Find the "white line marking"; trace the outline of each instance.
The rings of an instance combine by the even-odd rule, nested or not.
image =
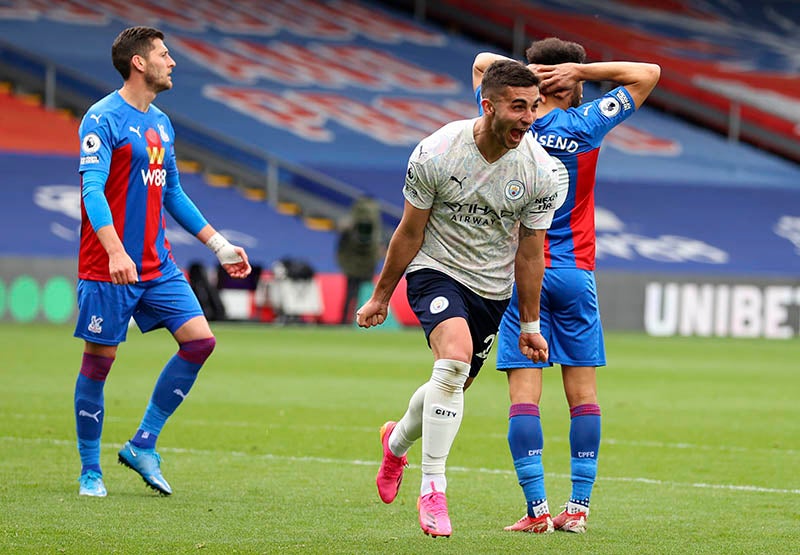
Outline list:
[[[703,451],[742,453],[764,453],[773,456],[782,456],[793,457],[800,456],[800,450],[779,448],[761,447],[748,447],[721,445],[709,445],[686,443],[669,443],[653,441],[627,440],[618,440],[611,438],[603,438],[601,445],[611,445],[623,447],[645,447],[663,450],[674,450],[681,449]],[[205,428],[211,427],[284,429],[334,431],[343,431],[353,433],[377,433],[379,426],[367,427],[328,425],[321,425],[260,423],[251,421],[227,421],[217,420],[213,421],[181,418],[181,424]],[[53,415],[41,414],[34,415],[13,413],[15,414],[0,414],[0,418],[12,418],[22,420],[30,420],[34,418],[41,420],[51,420]],[[131,423],[138,425],[142,418],[126,418],[111,416],[105,416],[104,422]],[[545,436],[545,443],[568,443],[568,436]],[[489,433],[472,436],[474,437],[498,439],[506,440],[506,434]]]
[[[307,456],[289,456],[269,454],[254,454],[245,452],[159,447],[159,452],[208,456],[213,455],[218,456],[222,453],[228,456],[247,457],[273,461],[279,461],[295,463],[305,462],[319,464],[330,464],[360,466],[378,466],[380,461],[349,460]],[[800,495],[800,489],[790,489],[770,488],[748,485],[694,483],[678,482],[636,477],[621,477],[599,476],[598,481],[637,483],[661,486],[725,490],[740,492],[749,492],[794,495]],[[0,442],[11,442],[47,444],[58,446],[75,446],[76,441],[45,438],[23,438],[7,436],[0,436]],[[514,475],[514,471],[502,469],[476,468],[450,466],[447,470],[453,472],[476,473],[499,475]],[[549,477],[570,479],[570,475],[554,473],[545,473]],[[122,444],[110,444],[106,444],[114,449],[121,448]],[[410,465],[410,468],[419,468],[419,465]]]

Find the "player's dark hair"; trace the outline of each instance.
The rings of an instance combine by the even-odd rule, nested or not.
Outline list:
[[[481,83],[482,96],[486,98],[492,98],[501,92],[505,87],[531,87],[539,85],[539,78],[524,65],[514,60],[504,60],[494,61],[484,72]]]
[[[578,43],[567,41],[554,37],[550,37],[538,41],[534,41],[526,51],[526,57],[529,64],[548,65],[554,65],[564,63],[585,63],[586,59],[586,53],[584,47]]]
[[[164,39],[164,34],[159,30],[151,27],[139,26],[126,28],[117,36],[112,45],[112,61],[114,66],[123,78],[124,81],[129,79],[131,72],[131,60],[134,55],[139,55],[145,58],[154,47],[153,42],[154,39]]]

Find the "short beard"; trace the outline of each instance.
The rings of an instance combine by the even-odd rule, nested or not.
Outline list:
[[[171,88],[171,84],[163,82],[159,82],[149,74],[145,74],[144,79],[146,84],[150,90],[157,94]]]
[[[504,148],[508,149],[512,148],[506,143],[506,134],[499,129],[499,125],[495,125],[496,121],[493,120],[493,124],[491,128],[491,131],[494,136],[499,144],[503,145]]]

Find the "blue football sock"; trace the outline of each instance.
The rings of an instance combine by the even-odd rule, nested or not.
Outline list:
[[[213,350],[216,341],[212,338],[197,340],[180,344],[179,352],[171,358],[165,366],[159,377],[139,428],[130,442],[141,449],[154,449],[157,439],[167,420],[187,396],[197,377],[199,371],[205,361]]]
[[[597,458],[600,444],[601,428],[601,418],[600,407],[595,404],[587,404],[574,407],[570,410],[571,414],[570,438],[572,493],[569,501],[583,505],[588,507],[591,494],[597,473]]]
[[[104,398],[103,391],[106,377],[114,359],[84,353],[80,372],[76,382],[74,396],[74,407],[76,419],[77,444],[82,466],[81,474],[91,469],[101,474],[100,459],[100,444],[104,415]]]
[[[509,413],[509,420],[508,441],[516,472],[526,500],[528,515],[532,517],[538,516],[536,507],[542,505],[546,500],[544,481],[544,471],[542,461],[543,436],[538,405],[525,403],[511,405]]]

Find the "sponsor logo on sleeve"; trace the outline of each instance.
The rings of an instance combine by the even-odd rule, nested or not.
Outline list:
[[[533,213],[541,213],[549,211],[555,209],[558,196],[557,192],[551,195],[537,198],[533,200]]]
[[[628,111],[628,110],[632,109],[632,105],[628,97],[623,90],[619,90],[615,95],[617,99],[620,103],[624,111]]]

